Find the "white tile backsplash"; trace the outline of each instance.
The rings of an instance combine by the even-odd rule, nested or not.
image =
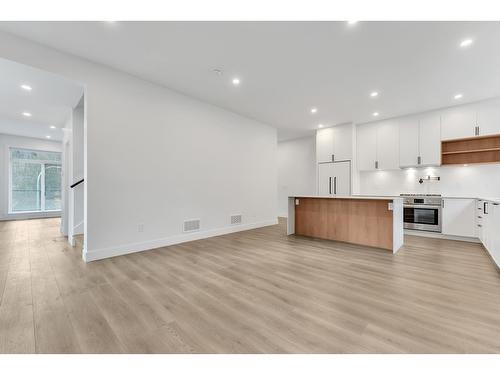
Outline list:
[[[500,164],[487,164],[483,165],[453,166],[426,168],[413,168],[401,170],[394,170],[366,172],[360,172],[360,194],[373,195],[397,195],[401,193],[430,193],[454,196],[500,196]],[[441,181],[425,181],[420,185],[418,179],[427,175],[436,176],[440,176]]]

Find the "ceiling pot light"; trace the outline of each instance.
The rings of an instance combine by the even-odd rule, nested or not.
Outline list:
[[[317,113],[318,109],[317,111],[317,108],[311,108],[310,112],[313,114]]]
[[[360,21],[356,21],[352,20],[351,21],[347,21],[347,24],[351,26],[355,25]]]
[[[27,112],[23,112],[22,115],[26,117],[30,117],[33,115],[31,113]]]
[[[238,78],[233,78],[232,83],[233,85],[238,86],[240,83],[240,79]]]
[[[473,42],[473,40],[469,38],[468,39],[464,39],[462,42],[461,40],[460,47],[464,48],[470,46]]]
[[[56,127],[52,125],[51,127],[50,125],[50,129],[56,129]]]
[[[456,94],[454,97],[455,100],[458,100],[462,98],[463,96],[463,94]]]
[[[375,92],[371,92],[370,95],[372,97],[376,97],[380,94],[378,92],[374,91]]]
[[[32,87],[26,84],[24,84],[20,85],[21,88],[26,91],[31,91],[32,89]]]
[[[374,112],[372,115],[375,117],[379,116],[379,113],[378,112]]]
[[[48,139],[50,139],[52,137],[49,135],[44,136]]]
[[[323,124],[319,124],[318,127],[318,128],[322,128],[325,126]]]

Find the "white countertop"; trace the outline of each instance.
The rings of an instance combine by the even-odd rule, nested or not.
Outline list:
[[[289,198],[318,198],[341,199],[356,199],[379,200],[388,200],[403,199],[399,196],[380,196],[362,195],[340,196],[334,196],[302,195],[295,196],[289,196]],[[469,196],[456,196],[444,195],[440,198],[451,199],[475,199],[487,201],[496,203],[500,203],[500,198],[496,197],[489,197],[475,196],[477,197]]]
[[[365,196],[361,195],[341,196],[324,196],[312,195],[308,196],[302,195],[298,195],[296,196],[289,196],[289,198],[318,198],[339,199],[348,199],[369,200],[402,200],[402,198],[397,196]]]
[[[442,198],[449,199],[475,199],[493,202],[496,203],[500,203],[500,198],[488,197],[484,197],[478,196],[480,197],[462,196],[450,196],[444,195],[446,196],[442,196]]]

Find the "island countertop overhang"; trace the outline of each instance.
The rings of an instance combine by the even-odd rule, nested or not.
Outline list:
[[[367,200],[375,200],[396,201],[394,200],[402,201],[403,199],[402,197],[394,196],[393,197],[389,196],[363,196],[359,195],[343,196],[329,196],[307,195],[292,195],[287,198],[306,198],[329,199],[344,199]]]

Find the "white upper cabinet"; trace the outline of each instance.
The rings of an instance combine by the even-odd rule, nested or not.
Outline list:
[[[500,134],[500,99],[496,99],[483,102],[477,104],[477,122],[478,130],[477,135],[485,135]]]
[[[316,130],[316,143],[317,161],[318,163],[344,160],[348,160],[352,159],[352,128],[351,124],[347,124],[328,128]]]
[[[463,106],[454,107],[446,109],[441,112],[441,139],[445,140],[470,137],[476,136],[477,118],[477,112],[475,107],[471,105],[465,105]]]
[[[352,158],[352,124],[342,125],[333,127],[334,135],[334,161],[351,160]]]
[[[389,120],[387,121],[383,121],[376,124],[377,130],[377,160],[377,169],[381,169],[385,170],[392,169],[399,169],[399,127],[397,122],[393,120]]]
[[[316,135],[316,144],[317,162],[332,162],[332,156],[334,153],[334,133],[333,128],[326,128],[317,130]]]
[[[399,120],[399,155],[400,167],[409,167],[418,165],[420,151],[419,150],[419,121],[418,117],[406,117]]]
[[[357,148],[358,160],[357,164],[360,171],[367,171],[376,170],[377,146],[377,131],[376,124],[367,124],[363,125],[357,126]]]
[[[368,124],[357,126],[357,140],[358,162],[358,169],[361,171],[368,171],[380,169],[399,169],[399,133],[398,122],[391,120]]]
[[[441,117],[439,113],[433,112],[420,117],[419,124],[419,165],[426,166],[435,166],[441,164]]]

